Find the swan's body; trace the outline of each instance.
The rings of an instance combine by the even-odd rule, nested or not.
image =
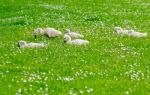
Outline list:
[[[61,35],[63,34],[59,31],[53,28],[48,28],[44,29],[40,28],[37,28],[34,32],[35,39],[37,36],[39,32],[41,35],[44,35],[50,38],[52,37],[56,37]]]
[[[115,30],[117,34],[126,35],[139,38],[144,37],[148,36],[147,35],[147,33],[143,33],[137,32],[133,30],[127,30],[123,29],[120,27],[115,27]]]
[[[65,34],[69,35],[71,38],[83,38],[84,36],[84,35],[74,32],[72,32],[68,29],[66,29]]]
[[[129,35],[131,36],[140,38],[148,36],[147,35],[147,33],[143,33],[137,32],[133,30],[129,30]]]
[[[89,41],[80,39],[77,39],[71,40],[71,37],[69,35],[65,34],[64,37],[64,42],[68,43],[66,44],[79,45],[84,45],[89,44]]]
[[[26,41],[22,41],[22,40],[18,42],[18,47],[23,48],[41,48],[47,46],[43,43],[27,43]]]

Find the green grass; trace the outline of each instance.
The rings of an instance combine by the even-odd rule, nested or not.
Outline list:
[[[0,5],[0,95],[149,95],[150,93],[150,35],[146,38],[136,38],[124,36],[120,37],[114,34],[114,26],[120,26],[129,29],[134,29],[141,32],[150,32],[150,0],[76,0],[1,0]],[[49,39],[45,37],[39,36],[37,40],[34,40],[33,33],[34,29],[38,27],[53,27],[63,32],[66,28],[70,28],[71,30],[76,31],[85,35],[85,39],[89,40],[90,44],[86,46],[73,46],[63,43],[63,37],[53,38],[55,39]],[[30,42],[43,42],[48,43],[48,47],[40,49],[21,49],[17,47],[17,42],[20,40],[24,40]]]

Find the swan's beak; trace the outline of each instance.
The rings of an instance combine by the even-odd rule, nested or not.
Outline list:
[[[20,47],[19,41],[18,43],[18,47]]]
[[[35,33],[34,36],[35,40],[37,37],[37,35]]]
[[[66,40],[64,40],[64,43],[66,43]]]

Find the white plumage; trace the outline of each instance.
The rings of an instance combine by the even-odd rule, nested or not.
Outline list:
[[[147,33],[143,33],[137,32],[133,30],[129,30],[129,35],[135,37],[140,38],[148,36],[147,35]]]
[[[48,28],[44,29],[40,28],[36,28],[38,29],[35,29],[34,33],[35,39],[39,33],[42,35],[44,35],[50,38],[52,37],[56,37],[61,35],[63,34],[59,31],[53,28]]]
[[[84,45],[89,44],[89,41],[86,40],[78,39],[71,40],[71,37],[69,35],[65,34],[64,37],[64,42],[68,43],[67,44],[80,45]]]
[[[66,29],[65,34],[69,35],[71,38],[83,38],[84,36],[84,35],[74,32],[72,32],[68,29]]]
[[[137,32],[133,30],[127,30],[123,29],[120,27],[115,27],[115,31],[117,34],[126,35],[139,38],[144,37],[148,36],[147,35],[147,33],[143,33]]]
[[[125,30],[120,27],[115,27],[115,32],[118,34],[124,35],[128,35],[129,33],[128,32],[130,31],[126,30]]]
[[[22,40],[18,42],[18,47],[23,48],[41,48],[46,46],[48,46],[43,43],[28,43],[25,41]]]

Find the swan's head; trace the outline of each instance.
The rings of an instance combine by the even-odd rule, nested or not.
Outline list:
[[[26,41],[21,40],[21,41],[18,42],[18,47],[22,47],[26,45],[27,44]]]
[[[123,29],[120,27],[115,27],[115,31],[117,32],[121,32]]]
[[[43,29],[41,28],[37,28],[36,30],[35,28],[34,35],[35,40],[36,39],[39,32],[41,35],[43,33]]]
[[[66,29],[65,32],[66,33],[70,33],[70,29]]]
[[[69,35],[65,34],[64,37],[64,42],[67,42],[71,40],[71,37]]]
[[[132,33],[136,31],[133,30],[128,30],[128,33]]]

